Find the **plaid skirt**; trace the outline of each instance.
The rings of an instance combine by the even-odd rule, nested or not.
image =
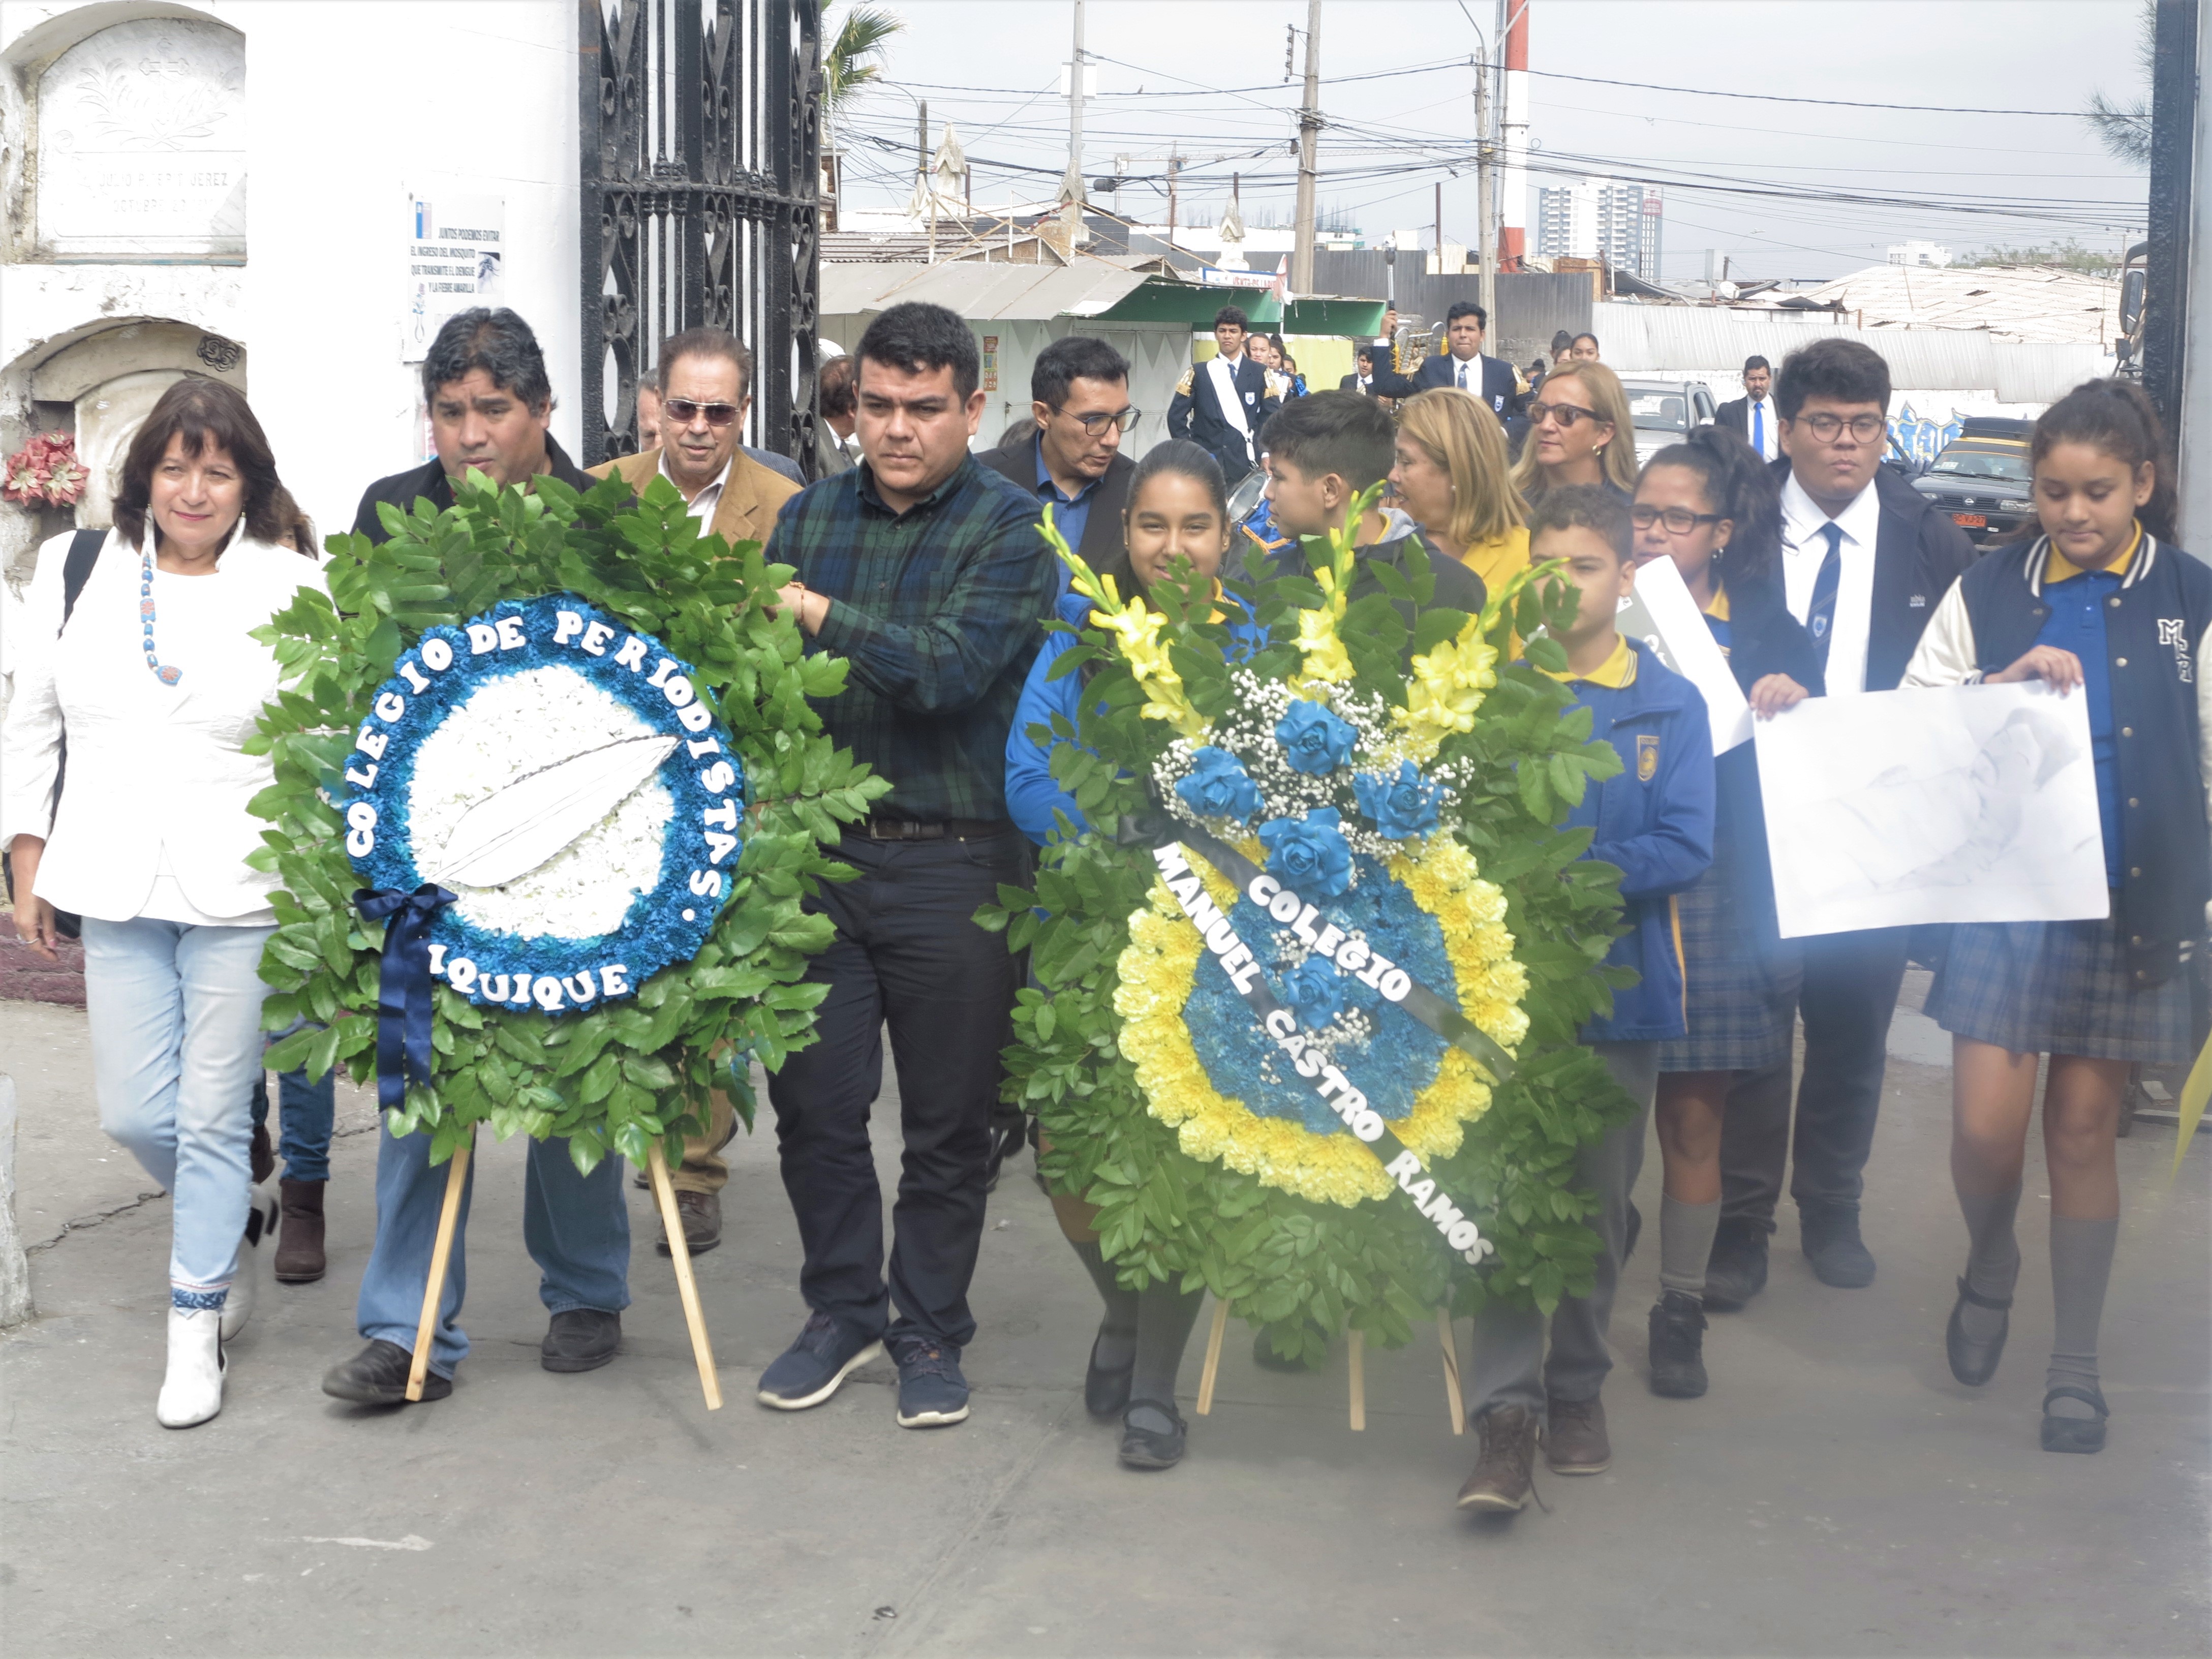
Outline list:
[[[1924,1012],[1944,1030],[2021,1054],[2057,1053],[2100,1059],[2159,1064],[2188,1063],[2194,1056],[2189,983],[2179,973],[2158,988],[2130,991],[2116,918],[2067,921],[1957,924],[1926,999]]]
[[[1686,1036],[1659,1044],[1656,1067],[1662,1072],[1754,1071],[1789,1061],[1802,969],[1797,950],[1757,925],[1721,861],[1717,860],[1692,886],[1674,897],[1684,970]]]

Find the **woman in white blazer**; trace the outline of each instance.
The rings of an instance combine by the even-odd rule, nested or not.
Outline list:
[[[250,635],[322,574],[312,530],[279,479],[266,438],[242,395],[220,382],[187,379],[164,393],[127,451],[110,532],[74,599],[65,592],[70,535],[43,546],[30,590],[14,692],[0,739],[0,843],[11,860],[19,936],[51,957],[60,910],[81,915],[96,1088],[103,1125],[173,1197],[167,1370],[155,1410],[164,1425],[185,1427],[216,1416],[222,1396],[221,1340],[241,1324],[250,1275],[228,1306],[251,1206],[249,1098],[261,1064],[259,958],[276,922],[268,896],[276,879],[246,863],[262,842],[247,803],[273,780],[270,761],[242,752],[281,677],[274,653]]]

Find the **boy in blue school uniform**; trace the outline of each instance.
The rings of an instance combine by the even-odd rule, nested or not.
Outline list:
[[[1560,639],[1569,666],[1558,676],[1593,713],[1592,735],[1612,742],[1623,764],[1620,775],[1589,787],[1565,825],[1594,832],[1586,857],[1618,866],[1626,931],[1613,944],[1607,963],[1637,970],[1640,983],[1615,992],[1612,1013],[1588,1022],[1581,1034],[1639,1108],[1636,1115],[1581,1151],[1577,1173],[1600,1202],[1591,1221],[1602,1243],[1589,1297],[1563,1298],[1551,1318],[1548,1358],[1541,1314],[1489,1301],[1476,1318],[1469,1407],[1481,1444],[1477,1465],[1457,1497],[1462,1510],[1515,1513],[1526,1504],[1540,1437],[1550,1468],[1561,1474],[1599,1474],[1611,1459],[1599,1389],[1612,1364],[1605,1337],[1626,1240],[1630,1193],[1639,1172],[1656,1083],[1658,1044],[1685,1036],[1683,968],[1672,896],[1691,886],[1711,863],[1715,817],[1714,769],[1708,713],[1697,689],[1616,629],[1615,613],[1634,583],[1629,506],[1608,488],[1579,485],[1549,491],[1530,515],[1531,562],[1565,561],[1564,576],[1581,594],[1576,622]]]

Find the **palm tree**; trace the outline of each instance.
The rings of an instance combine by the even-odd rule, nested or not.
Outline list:
[[[2108,153],[2126,164],[2148,168],[2151,155],[2151,108],[2148,98],[2139,95],[2124,101],[2110,98],[2100,89],[2091,93],[2088,109],[2083,118]],[[2137,61],[2145,83],[2152,80],[2156,63],[2156,0],[2141,0],[2138,18]]]
[[[902,29],[904,21],[888,11],[874,6],[857,3],[849,6],[823,54],[823,153],[830,177],[830,228],[834,229],[842,192],[842,160],[833,137],[836,115],[866,86],[881,79],[884,60],[890,39]],[[833,0],[819,0],[825,21]]]

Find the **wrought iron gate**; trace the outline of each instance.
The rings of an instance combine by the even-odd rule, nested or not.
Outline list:
[[[819,168],[820,0],[580,0],[582,464],[636,452],[636,378],[654,365],[660,341],[685,328],[706,324],[728,329],[753,348],[757,367],[747,442],[792,456],[811,476],[814,468]]]

